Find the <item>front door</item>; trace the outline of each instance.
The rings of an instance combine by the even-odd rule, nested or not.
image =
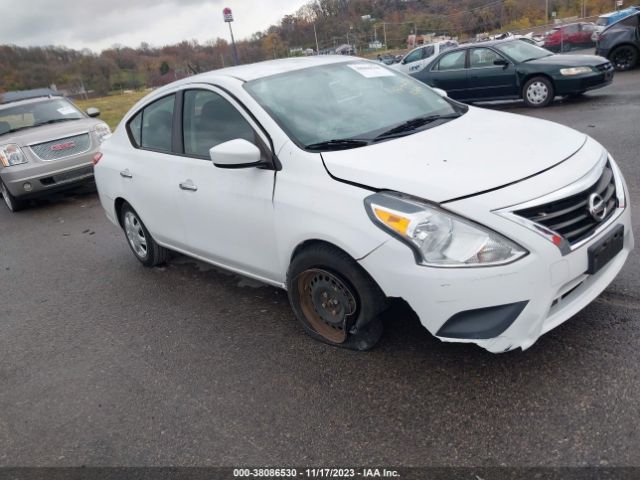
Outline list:
[[[517,80],[515,70],[515,66],[498,53],[490,48],[483,47],[470,49],[469,60],[469,94],[471,98],[478,99],[487,99],[517,96]],[[496,62],[504,62],[504,64],[496,65]]]
[[[242,113],[237,103],[224,92],[206,88],[185,90],[183,96],[183,122],[184,162],[188,167],[186,173],[179,181],[182,192],[181,207],[190,252],[204,259],[265,279],[275,279],[278,267],[272,197],[276,172],[272,170],[253,168],[227,169],[214,167],[209,155],[209,149],[217,144],[236,139],[244,139],[257,145],[266,157],[270,155],[266,140],[253,121]]]

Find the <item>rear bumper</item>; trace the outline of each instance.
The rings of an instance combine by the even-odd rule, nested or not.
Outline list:
[[[18,198],[30,198],[45,195],[52,192],[74,187],[80,184],[93,181],[94,176],[92,159],[95,152],[91,151],[73,158],[48,162],[31,162],[26,164],[0,169],[0,177],[11,194]]]

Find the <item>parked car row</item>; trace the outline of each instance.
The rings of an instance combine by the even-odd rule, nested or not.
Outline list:
[[[45,89],[0,94],[0,191],[7,207],[13,212],[23,209],[29,199],[72,187],[93,180],[93,160],[102,142],[111,132],[107,124],[94,118],[100,115],[99,109],[91,108],[84,113],[72,103],[55,92]]]

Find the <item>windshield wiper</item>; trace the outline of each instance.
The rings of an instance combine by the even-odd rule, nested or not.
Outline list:
[[[75,120],[79,120],[80,118],[81,117],[76,117],[74,118],[59,118],[37,123],[33,125],[32,126],[32,127],[36,127],[51,124],[69,121]]]
[[[393,136],[410,132],[435,121],[441,120],[452,119],[460,117],[462,113],[452,113],[454,114],[442,115],[429,115],[415,118],[402,123],[386,131],[375,137],[374,141],[381,140]]]
[[[343,150],[365,146],[371,142],[367,140],[349,138],[343,139],[334,139],[316,143],[304,146],[307,150]]]

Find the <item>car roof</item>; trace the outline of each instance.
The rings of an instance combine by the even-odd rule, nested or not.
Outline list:
[[[369,61],[363,58],[344,55],[318,55],[307,57],[296,57],[259,62],[251,64],[231,67],[215,70],[189,77],[177,83],[209,82],[222,77],[234,78],[245,82],[261,78],[313,67],[358,61]]]
[[[41,89],[36,89],[16,91],[12,91],[8,92],[0,93],[0,104],[4,104],[16,102],[24,100],[39,98],[43,97],[62,96],[60,92],[47,88],[39,88]]]

